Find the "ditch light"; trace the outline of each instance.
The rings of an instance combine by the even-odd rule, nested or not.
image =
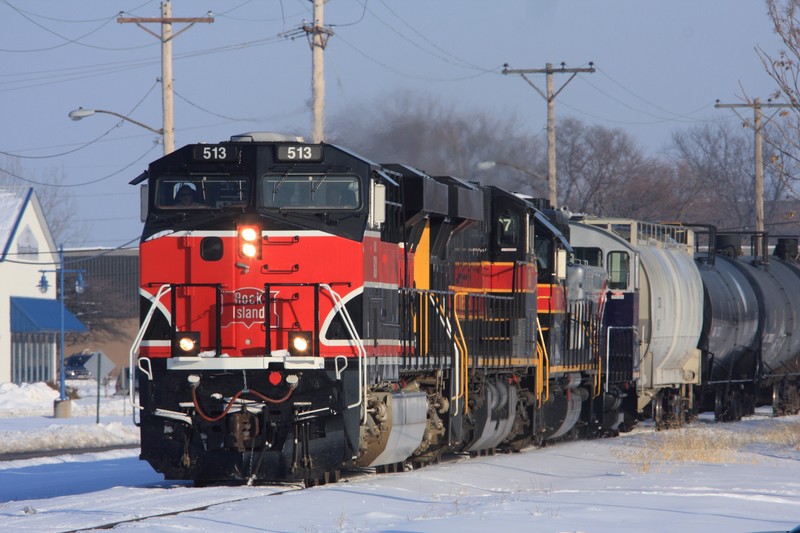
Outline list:
[[[197,356],[200,351],[200,332],[178,332],[173,342],[172,349],[173,356]]]

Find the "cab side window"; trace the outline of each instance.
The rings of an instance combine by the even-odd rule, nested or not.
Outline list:
[[[511,248],[516,249],[519,241],[519,222],[517,216],[511,213],[506,212],[498,217],[496,224],[497,242],[501,249]]]
[[[574,247],[574,254],[575,260],[591,266],[602,267],[603,265],[603,253],[600,248],[592,247]]]
[[[613,251],[608,254],[607,268],[610,280],[609,285],[609,289],[627,289],[630,275],[630,265],[629,256],[626,252],[618,251]]]

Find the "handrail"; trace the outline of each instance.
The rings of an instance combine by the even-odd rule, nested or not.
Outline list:
[[[362,340],[359,336],[340,295],[334,291],[330,285],[326,284],[320,284],[319,286],[327,291],[331,295],[336,311],[341,313],[345,326],[352,338],[358,353],[358,357],[359,365],[358,369],[359,379],[359,401],[347,406],[348,410],[359,405],[363,405],[362,414],[362,419],[366,424],[367,414],[367,353]]]
[[[460,368],[454,369],[454,373],[457,377],[455,388],[458,393],[455,397],[456,403],[456,410],[454,415],[458,415],[458,399],[464,397],[464,414],[469,414],[468,399],[468,381],[469,359],[468,347],[466,343],[458,314],[458,297],[464,298],[464,308],[466,313],[466,292],[457,292],[454,296],[454,318],[458,332],[456,342],[461,345],[461,352],[463,356],[459,362]]]
[[[610,365],[610,344],[611,330],[617,329],[618,330],[631,330],[636,335],[636,326],[608,326],[606,332],[606,364],[605,387],[605,391],[608,392],[609,387],[610,371],[609,373]]]
[[[135,381],[135,372],[134,361],[138,352],[146,330],[161,299],[171,288],[171,284],[162,284],[159,288],[155,296],[153,297],[152,304],[142,323],[132,344],[129,353],[129,366],[130,370],[128,379],[129,381],[129,400],[134,410],[132,414],[135,426],[136,424],[136,410],[141,410],[144,408],[135,401],[135,390],[134,385]],[[152,374],[148,374],[149,379],[152,380]],[[137,363],[136,367],[140,367]]]
[[[550,369],[549,356],[538,314],[537,311],[536,318],[536,326],[539,337],[539,342],[537,345],[537,360],[540,371],[537,372],[536,386],[537,390],[537,399],[541,407],[542,402],[541,397],[542,391],[544,388],[545,398],[549,398],[549,375]]]
[[[429,292],[428,296],[435,311],[438,311],[440,321],[444,327],[447,335],[452,341],[454,345],[454,372],[460,380],[460,376],[458,370],[461,359],[461,355],[462,351],[459,342],[458,335],[454,334],[452,326],[446,312],[440,303],[437,302],[434,292]],[[458,415],[458,404],[456,401],[456,410],[454,415]],[[457,394],[455,397],[451,397],[450,400],[457,399],[461,396]],[[456,386],[457,388],[461,385],[457,382]],[[460,325],[459,327],[459,334],[460,332]]]

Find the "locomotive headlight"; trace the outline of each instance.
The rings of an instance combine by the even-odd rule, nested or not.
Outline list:
[[[178,332],[173,342],[173,354],[181,356],[196,356],[200,350],[200,336],[199,332]]]
[[[261,259],[261,232],[259,226],[240,226],[238,229],[238,243],[239,255],[244,258],[257,259]]]
[[[242,246],[242,255],[250,258],[254,258],[257,254],[256,246],[250,243],[244,243]]]
[[[257,230],[253,227],[248,226],[241,228],[241,232],[242,238],[246,241],[250,242],[254,242],[258,236]]]
[[[309,344],[306,338],[298,336],[293,339],[293,346],[296,351],[301,352],[305,352],[308,348]]]
[[[185,352],[188,352],[194,349],[196,345],[195,341],[192,338],[184,337],[179,340],[178,344],[180,349]]]
[[[289,335],[289,351],[291,356],[306,356],[311,355],[312,336],[310,332],[291,332]]]

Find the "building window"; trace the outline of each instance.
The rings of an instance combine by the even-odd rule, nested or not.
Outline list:
[[[39,249],[39,244],[30,227],[26,225],[20,234],[17,240],[17,252],[20,258],[33,259],[38,259]]]

